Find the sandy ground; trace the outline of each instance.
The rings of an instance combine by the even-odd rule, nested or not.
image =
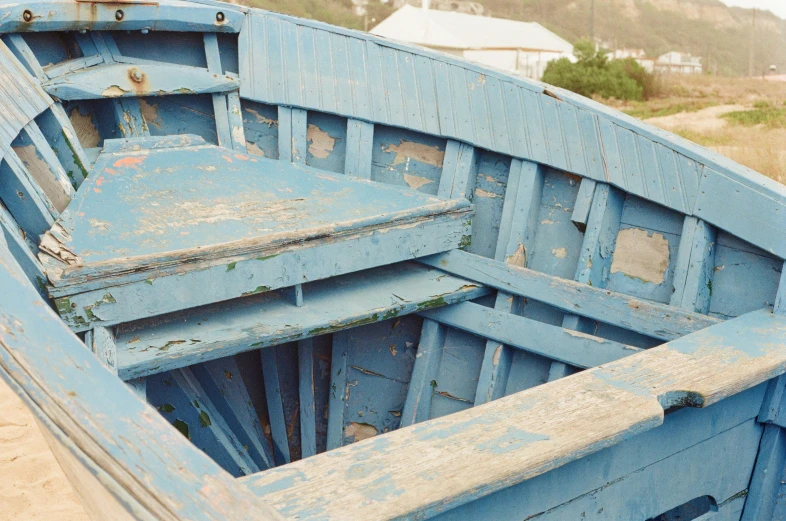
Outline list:
[[[0,378],[0,520],[29,521],[89,521],[70,485],[43,438],[31,413],[15,393]]]
[[[647,119],[646,122],[667,130],[683,129],[693,131],[702,134],[723,128],[729,123],[719,116],[731,112],[749,110],[744,105],[720,105],[710,107],[694,112],[683,112],[667,116],[651,118]]]

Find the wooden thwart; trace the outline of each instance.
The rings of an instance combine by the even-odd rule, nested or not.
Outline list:
[[[573,314],[594,319],[663,340],[672,340],[718,323],[719,319],[696,313],[684,311],[675,307],[629,296],[524,268],[517,267],[457,250],[421,259],[422,263],[503,291],[549,304]]]
[[[246,484],[285,515],[306,519],[390,519],[424,516],[449,509],[519,483],[663,424],[664,410],[676,406],[705,407],[766,381],[786,370],[786,318],[762,309],[639,354],[450,416],[403,429],[245,479]]]

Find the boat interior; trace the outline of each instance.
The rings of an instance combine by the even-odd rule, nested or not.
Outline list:
[[[549,483],[530,482],[528,492],[508,487],[556,467],[562,449],[574,460],[656,427],[667,437],[692,421],[685,410],[723,401],[725,409],[707,409],[698,429],[715,429],[711,451],[729,451],[758,434],[751,429],[770,379],[786,368],[786,354],[759,353],[754,347],[782,341],[786,318],[773,313],[785,300],[786,190],[721,157],[571,93],[462,62],[446,56],[305,20],[210,1],[98,2],[39,0],[12,5],[0,20],[0,224],[4,264],[16,263],[34,290],[61,317],[31,335],[68,328],[76,344],[158,412],[147,420],[171,446],[183,438],[281,513],[302,519],[330,515],[463,519],[454,507],[478,498],[519,492],[548,512]],[[748,484],[708,480],[705,491],[681,488],[646,508],[648,520],[678,507],[741,508],[738,494]],[[679,474],[679,450],[660,456],[653,435],[626,449],[663,467],[661,474]],[[462,465],[462,446],[479,440],[490,460],[449,477],[450,464]],[[703,344],[724,335],[731,348],[746,350],[751,367],[702,350]],[[421,494],[377,480],[383,469],[402,465],[396,479],[409,480]],[[622,392],[619,382],[634,373],[649,379],[644,393]],[[432,491],[424,466],[444,465],[441,491]],[[758,441],[728,464],[754,466]],[[341,492],[344,473],[367,483],[361,492]],[[541,414],[548,435],[520,427]],[[741,323],[760,332],[761,339],[735,338]],[[104,405],[139,409],[131,394]],[[609,481],[628,472],[609,463]],[[629,358],[651,350],[662,358]],[[575,436],[567,431],[589,435],[572,449]]]

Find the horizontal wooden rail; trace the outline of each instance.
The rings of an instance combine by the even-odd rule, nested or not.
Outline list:
[[[425,317],[440,323],[460,329],[487,339],[534,353],[577,367],[585,368],[594,367],[639,352],[640,348],[623,344],[493,309],[469,302],[465,302],[452,306],[420,313]]]
[[[473,299],[487,294],[490,290],[461,278],[446,276],[442,272],[410,262],[375,269],[303,285],[304,307],[297,307],[292,301],[275,292],[196,309],[175,315],[165,320],[142,321],[121,327],[117,337],[117,360],[119,376],[125,380],[287,342],[316,336],[376,322],[419,311]]]
[[[436,420],[411,426],[241,480],[282,514],[303,520],[376,519],[424,519],[547,472],[661,425],[667,408],[678,406],[706,407],[786,372],[786,316],[775,315],[767,308],[736,318],[674,341],[596,368]]]
[[[719,319],[696,313],[688,312],[672,306],[634,297],[534,271],[529,269],[516,267],[459,250],[423,258],[420,262],[447,272],[511,294],[533,299],[551,305],[568,312],[617,326],[655,338],[668,341],[719,323]]]

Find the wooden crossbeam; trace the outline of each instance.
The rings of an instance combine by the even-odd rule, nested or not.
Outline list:
[[[464,302],[446,308],[431,310],[421,313],[425,317],[441,323],[488,339],[494,343],[499,343],[521,349],[576,367],[585,368],[594,367],[642,351],[638,348],[563,328],[469,302]]]
[[[686,311],[667,305],[645,300],[548,275],[524,268],[519,268],[461,251],[457,250],[421,259],[422,263],[503,291],[542,302],[571,313],[603,322],[666,341],[672,340],[720,322],[717,318]]]
[[[395,266],[379,268],[310,284],[304,286],[306,306],[298,307],[274,292],[246,299],[199,308],[164,320],[143,321],[121,326],[117,338],[118,349],[117,366],[120,378],[129,379],[295,340],[304,339],[427,309],[473,299],[488,293],[487,289],[463,278],[449,276],[413,263],[403,263]]]

